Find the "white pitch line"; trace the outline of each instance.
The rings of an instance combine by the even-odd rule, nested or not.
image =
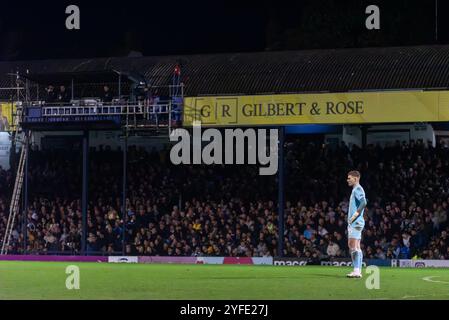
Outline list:
[[[423,277],[422,280],[430,282],[439,283],[449,284],[449,282],[445,281],[436,280],[432,280],[432,278],[441,277],[439,276],[429,276],[427,277]]]
[[[429,294],[427,295],[407,295],[400,298],[403,299],[416,298],[423,297],[435,297],[448,296],[449,294]]]
[[[429,294],[425,295],[406,295],[400,298],[403,299],[416,298],[423,297],[427,297],[444,296],[449,295],[449,294]],[[437,280],[433,280],[433,278],[441,277],[439,276],[427,276],[429,277],[424,277],[421,279],[428,282],[449,284],[449,282]]]
[[[424,295],[407,295],[400,298],[403,299],[416,298],[426,296]]]

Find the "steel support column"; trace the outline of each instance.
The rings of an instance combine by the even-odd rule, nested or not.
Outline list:
[[[82,255],[86,255],[87,227],[87,222],[88,200],[88,164],[89,142],[89,131],[85,130],[83,134],[82,167],[82,228],[81,251]]]
[[[285,201],[284,194],[285,196],[284,183],[284,141],[285,129],[282,125],[278,130],[279,139],[278,142],[278,241],[277,256],[281,257],[283,256],[284,240],[284,215]]]

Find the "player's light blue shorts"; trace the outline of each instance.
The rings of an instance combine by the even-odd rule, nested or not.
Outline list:
[[[352,225],[354,226],[348,225],[348,238],[356,239],[360,240],[361,238],[362,232],[364,228],[364,226],[358,225]]]

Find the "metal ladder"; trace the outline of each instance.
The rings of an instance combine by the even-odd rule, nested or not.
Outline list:
[[[21,195],[24,179],[24,171],[26,159],[28,155],[27,148],[28,150],[28,142],[31,134],[29,131],[24,137],[22,144],[21,152],[19,162],[17,169],[17,173],[12,196],[7,224],[4,236],[0,253],[2,255],[7,255],[11,238],[14,228],[14,223],[17,215],[18,215],[20,207],[20,201]]]

